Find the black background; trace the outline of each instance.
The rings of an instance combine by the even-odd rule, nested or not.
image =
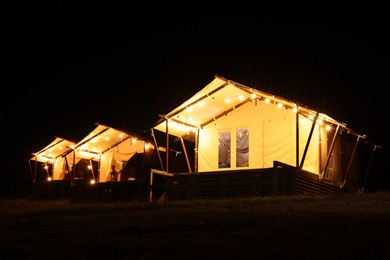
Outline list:
[[[374,189],[387,189],[389,185],[389,168],[384,161],[388,158],[387,119],[388,58],[385,19],[381,8],[339,9],[312,8],[310,12],[294,9],[268,9],[252,6],[215,6],[190,4],[183,6],[146,3],[138,5],[92,2],[57,2],[18,3],[10,8],[9,17],[4,25],[3,38],[4,73],[2,110],[6,165],[1,192],[5,196],[22,196],[27,191],[30,180],[25,168],[30,155],[46,146],[56,136],[78,141],[95,128],[97,122],[140,135],[159,119],[159,114],[167,113],[211,82],[216,74],[245,85],[280,96],[305,105],[333,117],[380,146],[374,161],[375,167],[369,178]]]

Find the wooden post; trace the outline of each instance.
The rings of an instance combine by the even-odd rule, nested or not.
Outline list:
[[[150,178],[149,193],[149,201],[152,202],[153,198],[152,199],[153,193],[153,171],[151,170],[150,174]]]
[[[279,162],[275,161],[273,163],[273,195],[277,196],[278,194],[278,163]]]

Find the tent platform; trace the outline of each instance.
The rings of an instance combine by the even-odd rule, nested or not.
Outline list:
[[[263,196],[286,196],[299,194],[320,195],[327,195],[347,192],[346,190],[325,182],[319,180],[318,175],[309,172],[303,171],[297,174],[296,168],[276,161],[273,168],[254,169],[246,170],[233,170],[213,172],[171,174],[167,175],[156,173],[158,174],[151,178],[155,181],[150,186],[149,200],[165,200],[196,199],[246,197]]]
[[[278,162],[274,162],[274,167],[270,168],[216,171],[218,172],[177,173],[173,174],[151,169],[150,183],[143,179],[125,181],[105,182],[90,184],[88,179],[77,179],[72,183],[68,180],[35,182],[30,199],[70,199],[74,201],[90,201],[99,202],[122,201],[153,201],[199,199],[237,198],[242,197],[267,196],[285,196],[301,194],[316,195],[325,195],[356,192],[320,180],[317,174],[304,171],[298,173],[295,167]]]

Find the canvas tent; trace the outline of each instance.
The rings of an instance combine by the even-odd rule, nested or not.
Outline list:
[[[298,173],[302,171],[307,171],[317,175],[318,179],[330,182],[337,186],[342,186],[347,183],[356,187],[361,187],[368,173],[374,152],[378,146],[368,140],[365,135],[357,133],[342,123],[324,114],[304,106],[259,90],[246,86],[216,75],[210,83],[182,104],[161,118],[152,128],[169,135],[195,142],[194,168],[196,173],[215,171],[256,169],[272,167],[275,160],[296,167]],[[369,156],[362,158],[357,151],[363,146],[368,150]],[[170,147],[167,138],[167,147]]]
[[[153,145],[140,139],[136,136],[114,128],[97,123],[96,128],[91,131],[87,136],[77,143],[58,137],[43,149],[38,152],[34,153],[32,158],[30,158],[30,167],[34,181],[37,175],[42,176],[37,180],[69,180],[73,182],[76,179],[89,179],[95,182],[105,182],[110,180],[110,173],[114,167],[118,174],[117,178],[121,180],[122,171],[129,160],[139,154],[143,154],[148,150],[154,149]],[[126,177],[126,180],[133,178]]]
[[[110,180],[110,173],[113,167],[118,174],[117,178],[121,181],[121,174],[127,162],[133,157],[138,154],[144,154],[145,152],[155,148],[151,144],[142,140],[136,136],[114,128],[97,123],[97,127],[91,131],[88,135],[76,144],[74,145],[73,149],[66,154],[66,158],[69,156],[68,162],[69,166],[76,165],[73,174],[73,178],[90,178],[98,182],[105,182]]]
[[[30,170],[34,181],[38,180],[47,179],[59,180],[64,178],[64,174],[66,167],[66,161],[62,155],[72,150],[76,143],[59,137],[55,137],[55,139],[48,145],[41,150],[33,154],[29,161],[30,165]]]

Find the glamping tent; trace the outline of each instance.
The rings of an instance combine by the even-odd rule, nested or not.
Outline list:
[[[149,149],[153,149],[152,145],[142,140],[136,136],[98,123],[97,127],[78,143],[74,145],[72,150],[67,151],[64,155],[71,169],[75,164],[74,170],[70,169],[73,179],[83,179],[88,178],[96,182],[106,182],[112,180],[111,172],[116,171],[116,180],[133,180],[137,177],[134,169],[129,172],[125,172],[125,167],[130,161],[134,157],[140,154],[144,155]]]
[[[30,161],[30,168],[35,182],[32,197],[37,197],[62,198],[72,196],[78,199],[83,198],[90,198],[95,199],[108,189],[107,187],[114,191],[116,198],[129,199],[143,197],[145,193],[144,188],[149,170],[148,165],[152,157],[154,147],[149,143],[142,140],[136,136],[117,129],[100,124],[99,123],[87,136],[77,143],[66,140],[62,138],[57,138],[45,148],[34,154]],[[115,184],[111,183],[115,179]]]
[[[59,137],[55,137],[55,139],[51,143],[41,150],[33,154],[29,161],[30,169],[33,181],[48,180],[63,180],[67,177],[65,176],[66,166],[66,160],[62,155],[72,150],[76,143]]]
[[[278,161],[279,165],[291,166],[296,177],[306,173],[317,183],[326,183],[338,188],[348,188],[362,189],[370,167],[374,152],[379,147],[368,140],[365,135],[360,134],[350,129],[343,123],[339,122],[325,114],[313,110],[301,105],[259,90],[246,86],[216,75],[210,83],[181,105],[165,115],[152,127],[165,134],[195,142],[194,170],[197,175],[230,171],[230,173],[273,168]],[[292,180],[293,192],[297,190],[298,182],[294,176]]]

